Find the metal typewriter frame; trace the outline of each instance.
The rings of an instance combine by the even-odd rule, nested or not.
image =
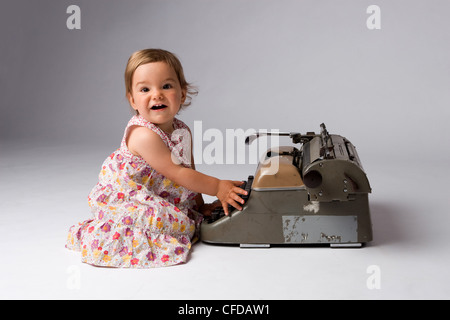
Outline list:
[[[246,144],[250,144],[259,137],[269,135],[289,136],[295,144],[303,144],[300,149],[293,147],[281,147],[269,149],[266,155],[267,161],[278,161],[284,165],[277,174],[272,176],[264,174],[265,167],[260,163],[254,176],[250,176],[243,187],[249,192],[242,211],[231,208],[229,216],[225,216],[222,209],[218,209],[201,224],[201,241],[213,244],[239,244],[241,248],[256,247],[269,247],[273,245],[328,245],[332,247],[360,247],[373,239],[368,196],[371,189],[355,148],[346,138],[338,135],[330,135],[322,123],[320,135],[310,131],[306,134],[282,132],[273,133],[269,132],[259,133],[247,137]]]

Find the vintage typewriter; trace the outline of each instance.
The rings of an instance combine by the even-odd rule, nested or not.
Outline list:
[[[241,211],[230,207],[230,213],[227,217],[221,208],[216,209],[211,216],[206,218],[201,227],[201,240],[206,243],[219,244],[238,244],[242,247],[269,247],[273,245],[325,245],[333,247],[359,247],[372,240],[372,228],[368,198],[371,188],[354,145],[347,139],[339,135],[329,134],[325,125],[321,124],[320,134],[309,132],[305,134],[282,132],[272,132],[256,133],[246,138],[247,145],[260,136],[269,135],[289,136],[294,144],[301,144],[301,148],[290,146],[282,146],[269,149],[258,165],[255,175],[249,176],[242,188],[248,191],[248,195],[242,198],[246,201]]]

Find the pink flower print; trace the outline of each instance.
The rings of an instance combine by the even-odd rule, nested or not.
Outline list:
[[[181,243],[185,245],[189,243],[189,241],[186,237],[182,236],[180,240]]]
[[[109,156],[111,160],[112,160],[115,154],[114,151],[111,155],[110,153],[110,156]]]
[[[131,264],[134,265],[135,265],[139,263],[139,259],[135,258],[134,257],[131,261]]]
[[[169,196],[170,194],[166,191],[162,191],[159,195],[160,197],[165,198]]]
[[[98,239],[94,240],[91,244],[91,249],[94,250],[98,248],[99,240]]]
[[[154,208],[152,207],[148,207],[145,211],[145,215],[146,217],[153,216],[154,216]]]
[[[152,171],[148,168],[150,167],[145,167],[142,171],[141,173],[143,178],[145,176],[150,176],[151,172]]]
[[[120,238],[120,235],[117,231],[113,236],[113,240],[116,240]]]
[[[167,255],[163,255],[163,257],[161,259],[162,262],[167,262],[169,260],[169,256]]]
[[[156,256],[151,252],[149,252],[146,256],[149,261],[154,261],[156,258]]]
[[[194,199],[197,195],[197,193],[190,193],[188,197],[188,199]]]
[[[175,219],[174,218],[171,214],[168,214],[168,219],[170,223],[173,223]]]
[[[137,194],[137,191],[135,190],[133,190],[129,192],[129,196],[131,197]]]
[[[133,224],[133,219],[129,216],[127,216],[123,218],[122,221],[125,225],[129,225]]]
[[[104,201],[107,197],[105,194],[101,194],[96,200],[98,202],[99,202],[103,203]]]
[[[111,228],[109,224],[107,223],[106,223],[101,226],[101,230],[106,233],[110,231]]]
[[[177,207],[175,205],[174,210],[177,212],[181,212],[181,210]]]
[[[117,154],[116,158],[120,163],[123,159],[123,156],[121,154]]]
[[[124,235],[128,237],[130,237],[134,235],[134,232],[129,228],[128,227],[125,231]]]
[[[135,169],[137,168],[137,164],[131,161],[129,164]]]
[[[170,206],[170,203],[166,201],[160,201],[159,203],[164,207],[166,207]]]
[[[117,195],[117,199],[119,200],[123,200],[124,198],[124,193],[119,192]]]
[[[98,215],[98,219],[100,220],[103,219],[104,215],[104,212],[101,210],[100,210]]]
[[[180,203],[181,199],[178,197],[174,199],[174,204],[176,204]]]
[[[184,253],[184,248],[182,247],[176,247],[174,251],[176,253],[174,254],[180,255],[180,254]]]
[[[126,247],[124,247],[120,250],[119,254],[122,258],[124,255],[128,254],[128,248]]]

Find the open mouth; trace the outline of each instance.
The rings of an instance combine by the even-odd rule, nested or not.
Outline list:
[[[157,104],[159,105],[155,105],[150,108],[153,110],[159,110],[167,108],[167,106],[163,104]]]

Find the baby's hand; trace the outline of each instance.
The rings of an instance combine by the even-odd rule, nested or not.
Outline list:
[[[207,204],[203,204],[199,209],[199,211],[202,215],[207,216],[211,216],[212,212],[218,207],[221,207],[222,205],[220,201],[218,200],[217,200],[212,203]]]
[[[238,204],[244,204],[244,200],[237,194],[247,195],[247,191],[244,190],[238,187],[244,183],[243,181],[220,180],[218,188],[217,197],[220,201],[224,210],[225,214],[227,215],[229,214],[228,207],[228,203],[234,207],[239,210],[242,210],[242,207]]]

